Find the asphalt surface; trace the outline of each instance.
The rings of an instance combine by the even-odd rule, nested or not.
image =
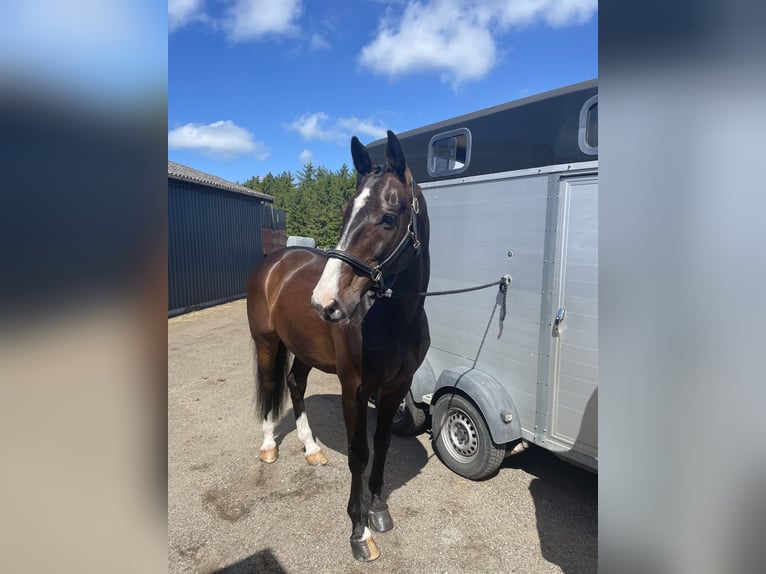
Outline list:
[[[248,333],[244,300],[234,302],[168,320],[168,560],[170,573],[357,573],[595,572],[597,560],[597,476],[569,464],[536,447],[506,459],[498,473],[486,481],[472,482],[453,473],[435,456],[428,432],[409,438],[393,437],[386,466],[384,491],[396,526],[391,532],[374,534],[382,555],[375,563],[360,563],[353,560],[348,541],[352,527],[346,511],[350,482],[337,376],[311,371],[305,403],[312,430],[330,461],[326,467],[307,466],[290,407],[276,427],[280,459],[270,466],[257,460],[262,433],[253,408],[253,347]],[[371,437],[375,416],[372,404],[368,418]]]

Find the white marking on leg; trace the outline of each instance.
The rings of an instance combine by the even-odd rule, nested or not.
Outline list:
[[[371,538],[372,536],[371,532],[368,527],[366,527],[365,526],[363,535],[361,539],[365,541]]]
[[[296,419],[296,423],[298,436],[304,446],[306,456],[320,451],[321,449],[314,440],[312,432],[309,425],[305,411]]]
[[[262,423],[262,427],[264,436],[261,448],[262,451],[276,448],[276,444],[274,436],[274,431],[275,425],[273,419],[273,414],[270,412]]]

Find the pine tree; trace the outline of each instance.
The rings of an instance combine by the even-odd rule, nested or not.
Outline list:
[[[342,223],[342,206],[354,194],[356,187],[356,174],[344,164],[335,173],[322,166],[315,166],[308,162],[294,177],[289,170],[275,177],[271,172],[262,177],[254,176],[242,185],[274,197],[274,208],[285,210],[288,235],[313,237],[320,248],[328,248],[337,245]]]

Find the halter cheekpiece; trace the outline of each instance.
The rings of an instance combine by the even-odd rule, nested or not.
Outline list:
[[[377,265],[372,266],[346,251],[335,249],[331,249],[326,252],[327,258],[336,258],[350,265],[358,274],[370,276],[374,284],[371,288],[379,296],[383,296],[386,290],[385,279],[404,269],[412,261],[407,261],[406,266],[395,265],[400,255],[411,245],[413,249],[413,260],[419,255],[421,243],[418,235],[417,216],[419,212],[419,203],[416,196],[416,184],[414,178],[411,178],[412,194],[411,212],[407,232],[395,249],[386,259]]]

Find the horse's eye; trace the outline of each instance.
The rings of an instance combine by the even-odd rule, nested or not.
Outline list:
[[[381,217],[380,221],[380,225],[386,229],[392,229],[395,224],[397,219],[395,215],[391,213],[384,213]]]

